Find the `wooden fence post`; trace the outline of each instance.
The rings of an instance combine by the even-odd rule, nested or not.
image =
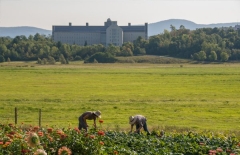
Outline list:
[[[15,107],[15,126],[17,123],[17,107]]]
[[[41,127],[41,109],[39,109],[39,127]]]

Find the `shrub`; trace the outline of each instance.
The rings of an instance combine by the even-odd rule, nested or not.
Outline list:
[[[145,55],[146,53],[145,48],[142,48],[139,47],[135,48],[135,49],[133,53],[135,54],[133,55]]]
[[[221,61],[228,61],[229,56],[226,52],[222,52],[220,55],[221,59]]]
[[[1,55],[0,56],[0,63],[3,62],[5,62],[5,58]]]
[[[99,63],[113,63],[117,61],[118,60],[113,57],[115,56],[113,56],[109,53],[105,53],[99,52],[95,54],[91,56],[91,57],[84,61],[84,63],[94,63],[94,59],[95,60]]]
[[[50,56],[48,58],[48,63],[51,64],[55,64],[56,62],[54,58]]]
[[[38,57],[37,64],[42,64],[42,60],[39,58]]]
[[[62,64],[66,64],[67,62],[64,56],[63,55],[62,53],[59,58],[59,60],[61,63]]]
[[[209,56],[208,57],[209,60],[212,61],[216,61],[217,59],[217,55],[215,51],[211,51]]]
[[[45,58],[42,59],[42,64],[47,64],[47,59]]]
[[[74,61],[77,61],[82,60],[81,56],[77,56],[79,55],[75,56]]]

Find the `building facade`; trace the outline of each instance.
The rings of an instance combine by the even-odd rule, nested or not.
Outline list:
[[[240,25],[235,25],[234,29],[237,30],[239,30],[240,29]]]
[[[110,43],[116,46],[121,46],[125,42],[132,42],[138,38],[140,36],[145,39],[148,39],[148,22],[143,25],[141,25],[131,26],[131,23],[128,23],[128,26],[119,26],[117,25],[117,21],[111,21],[111,19],[107,19],[107,20],[108,21],[104,22],[104,26],[90,26],[87,22],[85,26],[72,26],[71,22],[68,26],[52,26],[52,36],[54,41],[57,42],[59,41],[63,43],[71,44],[75,44],[83,46],[86,42],[88,44],[86,45],[101,44],[107,47]]]

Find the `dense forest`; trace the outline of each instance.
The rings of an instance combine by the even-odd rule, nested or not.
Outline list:
[[[116,57],[119,56],[148,55],[165,55],[173,57],[192,59],[200,61],[221,61],[240,60],[240,30],[235,30],[231,28],[203,28],[194,30],[190,30],[181,25],[179,29],[177,29],[171,25],[171,31],[165,30],[164,33],[152,36],[147,40],[140,37],[132,43],[130,42],[125,43],[120,47],[112,45],[106,47],[100,44],[96,45],[89,45],[85,44],[84,46],[64,44],[60,42],[54,42],[51,38],[51,36],[46,36],[38,34],[38,33],[33,36],[31,34],[29,37],[23,36],[18,36],[14,38],[4,37],[0,37],[0,62],[9,61],[35,61],[40,64],[54,64],[57,60],[63,64],[67,64],[70,61],[84,60],[85,63],[91,62],[112,63],[117,61]]]

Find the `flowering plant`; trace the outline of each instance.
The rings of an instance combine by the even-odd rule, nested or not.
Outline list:
[[[77,128],[65,128],[33,127],[23,128],[22,126],[18,127],[11,124],[0,124],[0,155],[10,155],[14,154],[29,155],[51,155],[90,154],[96,154],[100,155],[107,154],[122,154],[126,155],[145,154],[149,154],[150,152],[153,154],[203,154],[232,155],[236,155],[240,153],[240,142],[234,135],[228,136],[221,134],[207,133],[209,132],[201,133],[188,132],[184,133],[165,133],[162,136],[160,131],[155,131],[150,135],[111,131],[107,131],[103,129],[98,129],[92,128],[87,132],[84,130],[80,130]]]

